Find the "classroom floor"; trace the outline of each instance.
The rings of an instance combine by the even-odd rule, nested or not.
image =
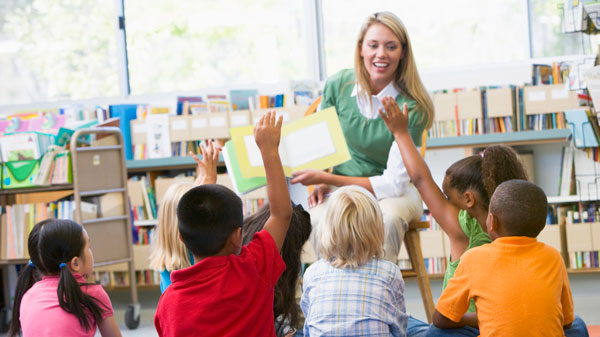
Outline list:
[[[600,337],[600,274],[578,274],[569,276],[575,305],[575,312],[589,325],[590,337]],[[131,302],[130,293],[126,290],[109,291],[116,317],[124,337],[147,337],[158,336],[153,326],[153,317],[160,293],[158,289],[139,289],[139,298],[142,309],[140,326],[135,330],[128,330],[124,323],[124,316],[127,305]],[[425,320],[425,315],[418,287],[414,278],[406,279],[406,287],[405,298],[407,311],[417,319]],[[433,297],[437,301],[441,293],[442,279],[432,279],[431,284]],[[101,336],[98,332],[95,336]],[[0,334],[1,337],[7,334]]]
[[[573,274],[569,276],[572,290],[575,308],[575,312],[590,326],[598,326],[590,328],[590,337],[600,337],[600,274]],[[153,325],[153,319],[154,311],[158,302],[159,293],[158,289],[154,290],[140,290],[139,295],[142,308],[140,328],[133,330],[128,330],[124,324],[124,315],[127,305],[130,301],[130,293],[126,291],[109,292],[115,309],[115,313],[124,337],[158,336]],[[410,278],[405,280],[406,286],[405,298],[407,311],[415,317],[422,320],[426,320],[424,311],[417,283],[415,278]],[[442,279],[431,279],[432,294],[436,302],[439,297],[441,292]]]

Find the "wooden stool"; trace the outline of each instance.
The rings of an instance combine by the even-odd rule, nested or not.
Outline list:
[[[420,242],[419,229],[429,228],[429,222],[425,221],[414,221],[409,223],[409,227],[404,237],[404,243],[413,269],[402,270],[403,278],[416,276],[424,306],[425,312],[429,323],[432,324],[432,316],[435,309],[430,287],[429,278],[425,266]]]

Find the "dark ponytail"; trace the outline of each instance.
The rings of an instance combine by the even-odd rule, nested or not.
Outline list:
[[[494,145],[485,149],[482,153],[482,165],[481,169],[482,173],[482,180],[488,195],[490,199],[498,185],[504,182],[513,179],[528,180],[526,172],[516,152],[510,147],[503,145]]]
[[[510,147],[503,145],[494,145],[487,148],[480,154],[467,157],[456,162],[449,167],[446,172],[451,187],[462,193],[469,189],[476,192],[481,202],[487,210],[490,198],[498,185],[507,180],[516,179],[527,180],[527,174],[515,151]]]
[[[308,239],[312,229],[310,217],[309,213],[305,211],[301,205],[294,205],[290,225],[281,250],[281,256],[286,265],[286,269],[280,277],[275,286],[274,293],[274,317],[277,323],[289,323],[289,326],[296,328],[299,323],[299,316],[295,298],[297,286],[301,268],[301,254],[304,244]],[[263,229],[264,225],[270,216],[270,209],[268,203],[252,215],[245,219],[242,227],[243,237],[243,245],[247,245],[251,240],[254,234]],[[285,324],[276,326],[277,330],[276,335],[282,335]]]
[[[30,261],[21,272],[18,278],[15,293],[11,322],[9,327],[8,336],[11,337],[20,335],[21,326],[20,323],[20,307],[23,296],[27,290],[31,288],[35,282],[39,281],[41,278],[40,272],[44,273],[40,268],[40,264],[38,248],[39,233],[41,228],[48,219],[35,225],[29,235],[28,240],[28,248],[30,256]]]
[[[70,220],[54,219],[49,219],[42,222],[43,224],[39,231],[38,248],[41,271],[45,274],[58,275],[59,279],[57,291],[59,305],[63,310],[76,316],[80,324],[84,329],[88,330],[92,328],[94,322],[89,320],[86,309],[92,314],[94,320],[97,322],[101,321],[104,309],[100,307],[100,302],[94,297],[83,292],[79,283],[66,266],[67,263],[77,256],[82,256],[85,245],[82,226]]]

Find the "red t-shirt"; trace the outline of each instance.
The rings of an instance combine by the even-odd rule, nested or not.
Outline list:
[[[160,298],[154,320],[159,336],[216,336],[220,337],[231,336],[275,336],[273,310],[274,285],[286,267],[273,239],[267,231],[263,230],[255,234],[251,242],[241,250],[240,255],[219,256],[206,258],[194,265],[171,273],[172,283]]]

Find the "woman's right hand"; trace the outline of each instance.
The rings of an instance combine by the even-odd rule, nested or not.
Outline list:
[[[308,198],[308,204],[309,208],[311,208],[323,202],[327,194],[329,194],[331,190],[330,186],[327,184],[317,184],[319,185],[314,185],[314,188],[312,192]]]

